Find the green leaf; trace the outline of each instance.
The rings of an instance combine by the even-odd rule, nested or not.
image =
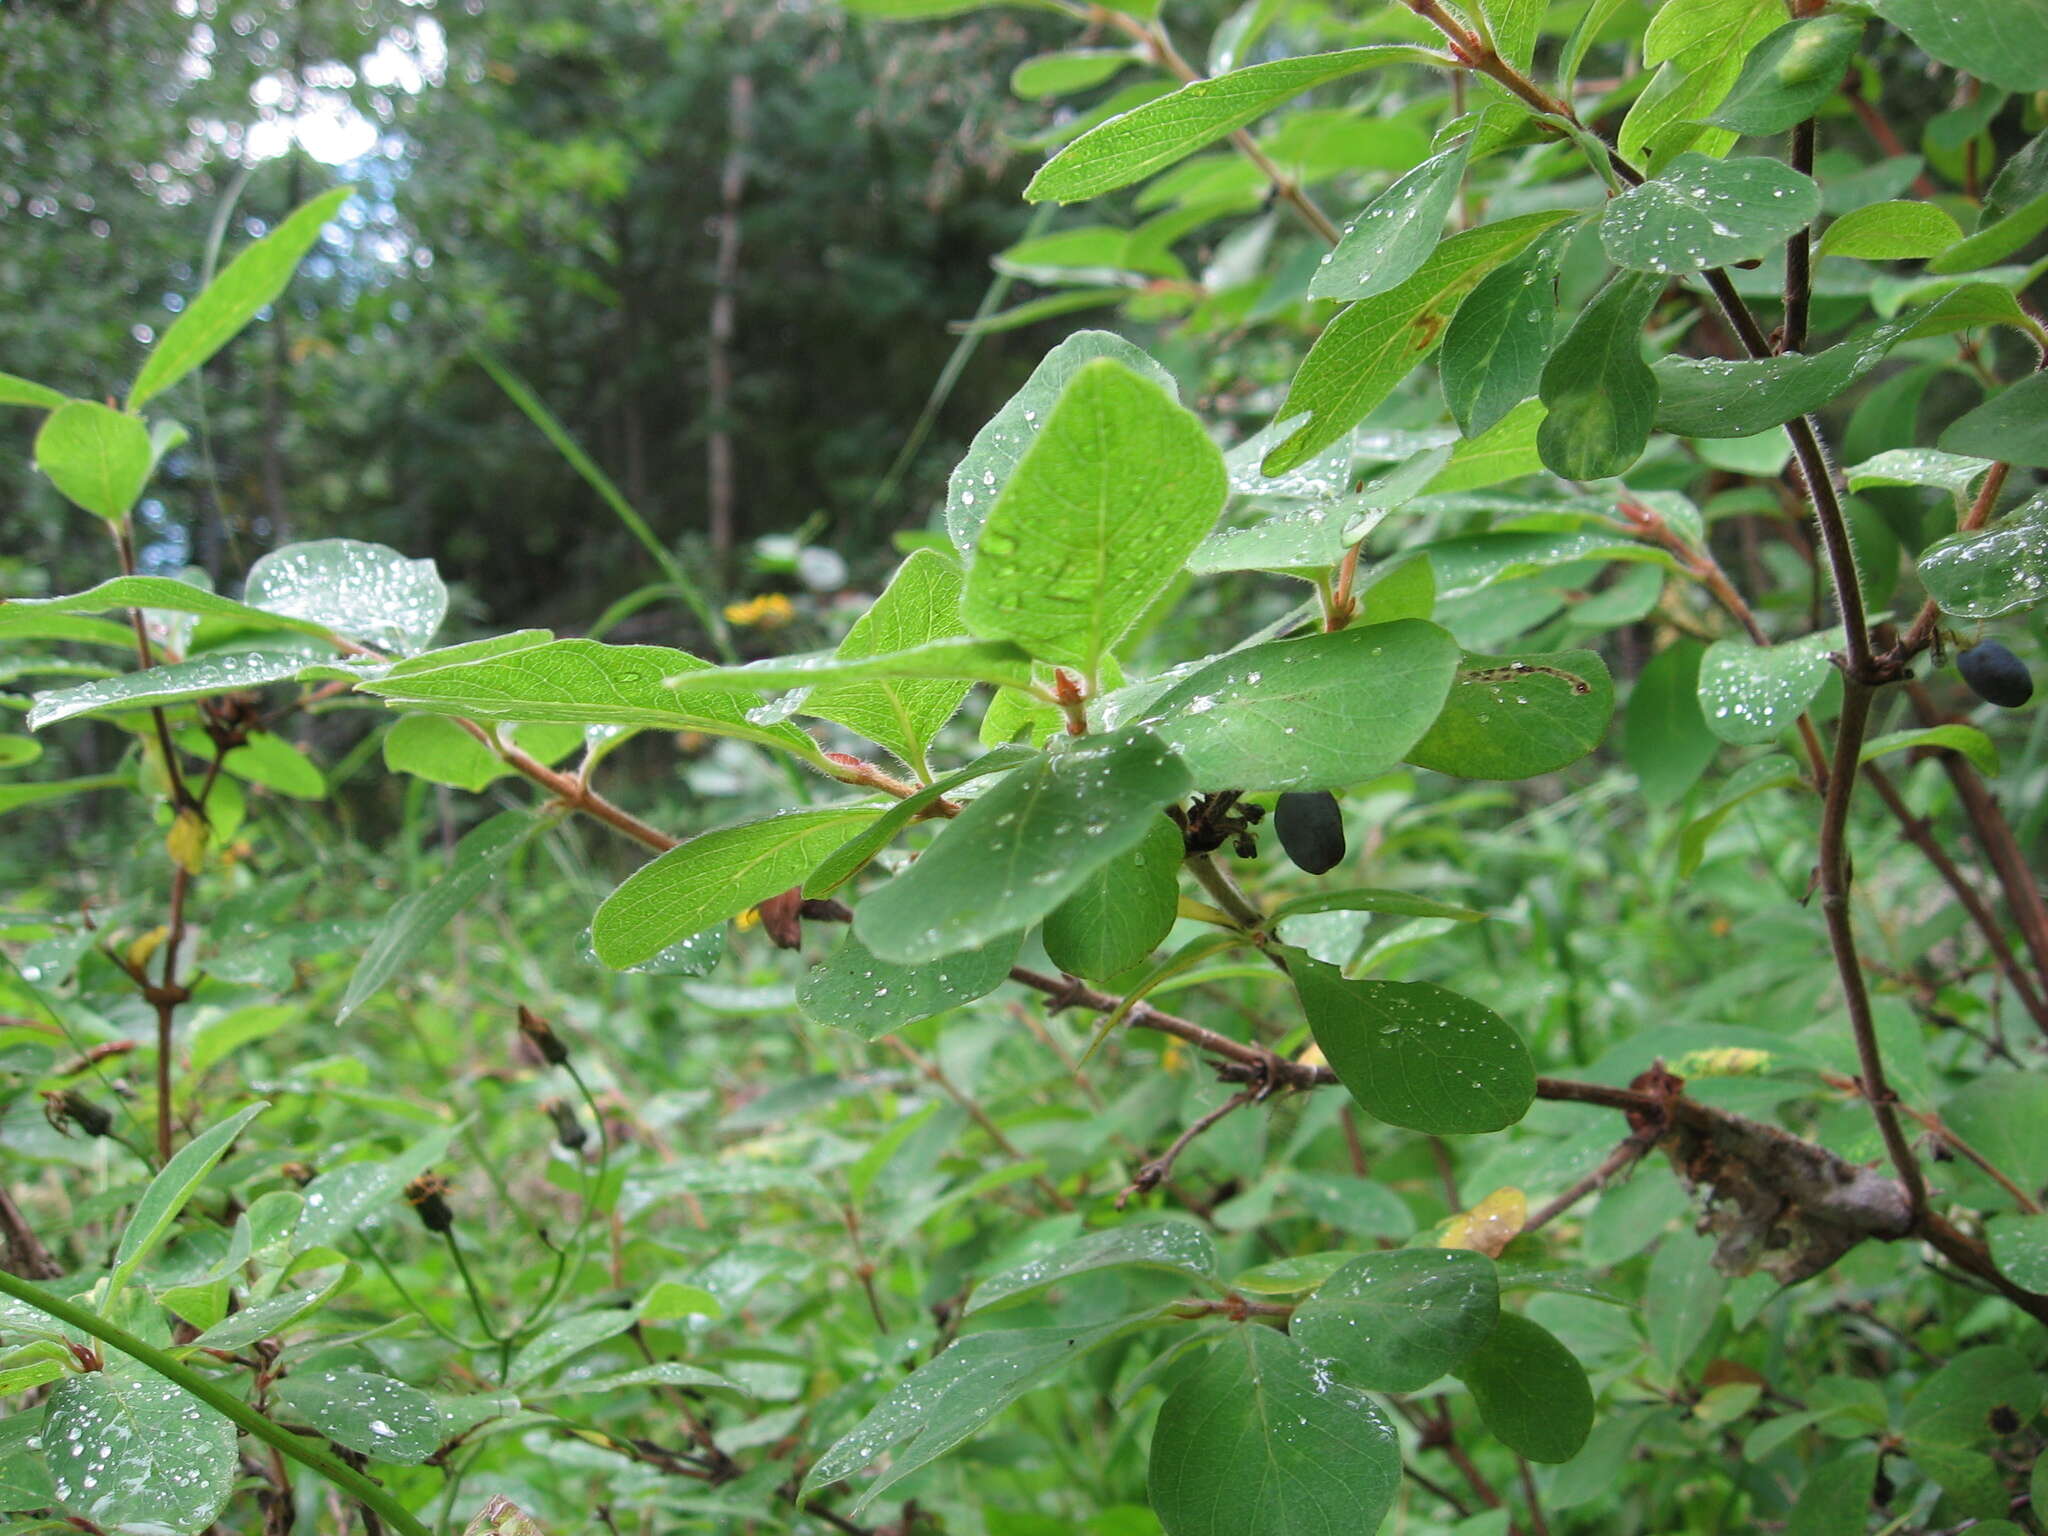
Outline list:
[[[1320,1533],[1375,1531],[1391,1508],[1400,1484],[1400,1454],[1393,1428],[1368,1395],[1329,1379],[1323,1367],[1303,1345],[1271,1328],[1249,1323],[1230,1330],[1197,1369],[1183,1379],[1162,1405],[1152,1441],[1148,1485],[1150,1502],[1168,1536],[1316,1536]]]
[[[635,1312],[622,1308],[609,1307],[563,1318],[542,1330],[515,1354],[506,1373],[506,1384],[513,1386],[527,1384],[582,1353],[629,1330],[637,1320]]]
[[[1031,760],[1039,755],[1036,750],[1016,743],[996,747],[965,767],[943,777],[893,805],[820,862],[805,882],[803,893],[808,899],[830,896],[854,877],[929,805],[961,785]]]
[[[394,904],[354,968],[336,1014],[336,1023],[345,1021],[402,970],[455,915],[471,906],[490,888],[520,848],[549,823],[548,819],[510,810],[494,816],[467,832],[456,846],[451,864],[423,887]]]
[[[1848,469],[1848,486],[1853,492],[1875,486],[1922,486],[1941,489],[1958,498],[1967,497],[1992,465],[1990,460],[1948,454],[1929,448],[1905,448],[1883,452]]]
[[[1978,729],[1963,725],[1947,725],[1929,728],[1898,731],[1865,742],[1858,761],[1866,762],[1891,753],[1925,748],[1955,751],[1965,756],[1985,775],[1995,777],[2000,771],[1998,751],[1991,739]]]
[[[1799,769],[1792,759],[1780,753],[1774,753],[1743,765],[1725,782],[1707,810],[1684,826],[1679,842],[1678,870],[1681,877],[1690,878],[1702,862],[1708,840],[1730,813],[1745,801],[1772,790],[1801,783]]]
[[[117,713],[166,705],[261,686],[296,677],[313,658],[300,650],[257,650],[206,654],[187,661],[96,680],[65,689],[39,692],[26,720],[32,730],[84,715]]]
[[[222,759],[223,771],[247,783],[258,785],[298,800],[324,800],[327,792],[324,775],[297,747],[274,734],[260,731],[250,734],[244,744],[229,751]],[[203,760],[213,755],[213,745],[201,730],[180,731],[175,739],[180,749]]]
[[[1103,660],[1168,586],[1217,518],[1228,491],[1222,456],[1198,420],[1153,383],[1116,362],[1102,358],[1082,365],[1062,392],[1038,438],[1020,461],[984,525],[966,582],[962,613],[967,629],[984,639],[1012,641],[1040,660],[1077,667],[1092,681]]]
[[[903,964],[934,960],[1031,926],[1080,888],[1094,871],[1147,838],[1158,810],[1188,792],[1188,771],[1159,738],[1142,729],[1077,738],[1037,761],[1014,770],[947,824],[933,846],[910,867],[859,903],[854,928],[877,957]]]
[[[32,763],[42,756],[43,750],[42,743],[32,737],[10,733],[0,734],[0,769],[12,769]]]
[[[57,781],[0,784],[0,815],[81,793],[110,788],[131,788],[135,785],[132,773],[119,772]]]
[[[2009,1506],[2002,1473],[1990,1453],[2002,1438],[1992,1427],[1994,1415],[2024,1426],[2041,1410],[2043,1381],[2022,1353],[2004,1346],[1988,1345],[1960,1352],[1927,1379],[1904,1409],[1900,1430],[1907,1454],[1967,1511],[1980,1517],[2004,1514]]]
[[[235,257],[161,335],[130,390],[128,404],[134,410],[202,365],[239,332],[266,306],[278,300],[298,265],[354,189],[343,186],[318,196],[294,211],[268,235]]]
[[[1548,409],[1537,399],[1524,399],[1478,436],[1465,438],[1455,445],[1449,463],[1423,487],[1428,494],[1440,495],[1480,489],[1544,471],[1537,440]],[[1537,388],[1543,362],[1547,359],[1548,339],[1546,335],[1543,354],[1528,360],[1530,371],[1525,379],[1502,385],[1525,394]],[[1409,561],[1402,579],[1419,582],[1429,574],[1425,561]],[[1518,363],[1502,355],[1494,364],[1504,377]],[[1367,608],[1377,621],[1379,610]]]
[[[54,411],[67,403],[67,397],[54,389],[14,375],[0,372],[0,405],[13,405]]]
[[[1666,0],[1642,36],[1644,65],[1662,65],[1627,113],[1617,137],[1621,156],[1639,166],[1659,171],[1674,155],[1698,145],[1712,153],[1724,152],[1736,135],[1701,124],[1735,84],[1748,53],[1785,22],[1785,12],[1778,0]]]
[[[1044,920],[1042,939],[1047,954],[1061,970],[1094,981],[1104,981],[1143,962],[1166,937],[1176,920],[1178,904],[1178,871],[1183,855],[1183,837],[1178,827],[1162,815],[1136,846],[1099,867]]]
[[[1336,969],[1295,950],[1286,957],[1317,1044],[1349,1093],[1370,1114],[1386,1123],[1439,1135],[1494,1132],[1520,1120],[1535,1096],[1535,1071],[1528,1049],[1510,1026],[1479,1003],[1427,982],[1350,981]]]
[[[1813,701],[1831,671],[1830,651],[1842,643],[1842,631],[1836,629],[1765,647],[1742,640],[1719,640],[1710,645],[1702,658],[1698,687],[1699,708],[1708,728],[1722,741],[1743,745],[1775,741]]]
[[[1569,1350],[1544,1328],[1516,1313],[1501,1313],[1491,1336],[1454,1372],[1471,1391],[1486,1428],[1515,1451],[1535,1462],[1558,1463],[1570,1460],[1587,1440],[1594,1417],[1594,1398],[1585,1371]]]
[[[1753,157],[1723,161],[1687,152],[1673,159],[1661,175],[1631,188],[1608,203],[1600,224],[1603,249],[1616,264],[1636,271],[1659,274],[1693,273],[1768,254],[1820,213],[1819,187],[1808,177],[1771,158]]]
[[[1636,462],[1646,445],[1658,407],[1659,380],[1643,357],[1642,330],[1665,284],[1655,273],[1618,273],[1589,303],[1543,367],[1538,395],[1549,411],[1538,431],[1537,443],[1544,465],[1568,479],[1598,479],[1622,474]]]
[[[1048,352],[1024,385],[980,431],[949,478],[945,517],[948,535],[964,559],[971,559],[987,516],[1073,376],[1090,361],[1105,357],[1121,362],[1178,399],[1177,386],[1172,375],[1136,346],[1111,332],[1085,329],[1072,335]]]
[[[1613,684],[1604,662],[1594,651],[1576,650],[1517,656],[1465,655],[1437,721],[1404,758],[1417,766],[1467,779],[1506,780],[1529,778],[1558,770],[1592,753],[1604,737],[1615,706]]]
[[[1748,57],[1719,109],[1707,121],[1715,126],[1754,137],[1780,133],[1815,115],[1835,95],[1857,50],[1864,27],[1861,17],[1831,12],[1790,23],[1767,36]]]
[[[438,1449],[444,1437],[440,1412],[428,1394],[393,1378],[356,1369],[300,1370],[288,1375],[276,1390],[276,1399],[286,1411],[300,1417],[337,1444],[375,1460],[403,1464],[422,1463]]]
[[[971,1313],[1037,1293],[1072,1276],[1110,1268],[1135,1267],[1165,1271],[1202,1283],[1213,1279],[1218,1269],[1215,1243],[1204,1228],[1184,1218],[1158,1217],[1128,1221],[1088,1233],[1043,1255],[997,1273],[975,1286],[966,1310]]]
[[[1200,790],[1340,789],[1390,767],[1424,736],[1440,710],[1457,664],[1458,648],[1447,632],[1423,620],[1407,620],[1255,645],[1222,657],[1184,678],[1146,711],[1162,738],[1180,754]]]
[[[1936,542],[1919,557],[1918,574],[1928,593],[1946,613],[1966,619],[1987,619],[2030,608],[2048,591],[2048,496],[2037,496],[1986,529],[1954,535]]]
[[[82,1454],[47,1456],[58,1500],[104,1529],[185,1535],[208,1528],[225,1507],[238,1475],[236,1427],[228,1418],[158,1376],[117,1369],[69,1375],[52,1389],[41,1425],[45,1448],[77,1446]]]
[[[1809,1472],[1784,1523],[1785,1536],[1862,1536],[1868,1528],[1873,1490],[1880,1460],[1879,1451],[1866,1444],[1854,1444],[1816,1463]],[[2002,1536],[1991,1528],[2001,1522],[1979,1522],[1970,1528],[1984,1536]]]
[[[1353,1383],[1377,1391],[1416,1392],[1441,1378],[1490,1336],[1499,1317],[1498,1288],[1493,1261],[1472,1250],[1440,1248],[1411,1248],[1368,1254],[1345,1265],[1294,1312],[1289,1333],[1313,1354],[1332,1359]]]
[[[878,1462],[883,1468],[844,1512],[855,1516],[891,1485],[925,1466],[972,1435],[1022,1395],[1071,1362],[1101,1346],[1157,1322],[1164,1309],[1155,1309],[1090,1325],[1064,1325],[984,1332],[961,1337],[895,1387],[857,1426],[827,1449],[812,1466],[803,1485],[804,1494],[852,1477]]]
[[[995,938],[972,948],[911,966],[877,959],[854,932],[847,932],[826,959],[806,976],[798,992],[798,1007],[812,1021],[855,1034],[864,1040],[875,1041],[895,1030],[984,997],[1008,978],[1022,936],[1021,932]]]
[[[1644,1325],[1652,1354],[1669,1376],[1680,1377],[1684,1366],[1711,1329],[1728,1285],[1726,1279],[1711,1266],[1716,1241],[1711,1235],[1682,1230],[1663,1236],[1651,1264],[1644,1296]]]
[[[2000,1215],[1988,1223],[1988,1235],[1993,1258],[2000,1272],[2021,1288],[2038,1293],[2048,1292],[2048,1215]]]
[[[1924,259],[1960,240],[1963,233],[1952,216],[1935,204],[1916,201],[1884,201],[1854,209],[1830,225],[1819,241],[1816,254],[1879,261]]]
[[[2043,193],[2001,218],[1988,220],[1974,233],[1947,247],[1927,263],[1927,272],[1942,275],[1977,271],[2003,261],[2019,252],[2048,226],[2048,193]]]
[[[1417,271],[1439,243],[1470,159],[1472,140],[1469,134],[1399,178],[1346,226],[1336,247],[1323,256],[1307,291],[1311,299],[1360,300],[1393,289]]]
[[[95,402],[75,400],[60,405],[46,418],[35,440],[35,465],[64,496],[82,508],[118,525],[125,519],[146,485],[153,461],[148,430],[141,419]]]
[[[446,1157],[455,1129],[441,1128],[427,1133],[396,1155],[344,1164],[322,1173],[305,1186],[304,1213],[291,1237],[292,1250],[298,1254],[331,1247],[350,1235],[365,1218],[399,1197],[406,1185]]]
[[[1635,772],[1647,802],[1666,807],[1681,799],[1716,756],[1722,743],[1707,726],[1698,697],[1698,677],[1705,648],[1697,640],[1681,637],[1646,663],[1629,698],[1623,726],[1622,750],[1629,767]]]
[[[1284,901],[1270,911],[1270,919],[1276,922],[1290,916],[1340,911],[1365,911],[1413,917],[1445,918],[1455,922],[1475,922],[1487,919],[1484,912],[1404,891],[1363,888],[1343,891],[1313,893]]]
[[[350,637],[379,650],[410,657],[425,650],[446,614],[448,594],[431,559],[410,559],[385,546],[351,539],[332,539],[291,544],[263,556],[249,569],[243,600],[256,608]]]
[[[38,627],[57,615],[98,613],[121,609],[137,608],[235,620],[248,628],[293,631],[328,639],[330,633],[320,625],[238,602],[186,582],[164,577],[128,576],[113,578],[78,594],[38,599],[16,598],[0,603],[0,634],[15,636],[41,635],[50,638],[88,638],[83,634],[66,634]],[[133,633],[123,628],[121,644],[133,646]]]
[[[616,970],[642,963],[676,941],[720,922],[801,883],[821,859],[841,845],[852,832],[879,814],[874,806],[846,805],[796,810],[705,833],[667,851],[632,875],[605,899],[592,921],[592,941],[600,961]]]
[[[760,696],[722,671],[714,684],[687,691],[668,685],[677,676],[712,670],[706,662],[679,650],[647,645],[610,645],[586,639],[555,640],[511,651],[416,668],[398,668],[359,683],[357,688],[409,709],[490,721],[627,725],[732,736],[785,750],[811,762],[821,756],[809,737],[790,724],[756,725],[747,714],[761,705]]]
[[[499,754],[478,740],[447,715],[405,715],[385,733],[380,747],[386,769],[475,793],[513,771]],[[503,726],[519,749],[543,763],[551,765],[583,743],[583,727],[572,725]]]
[[[2008,323],[2013,310],[2011,294],[1978,282],[1953,291],[1923,311],[1891,324],[1875,327],[1812,356],[1790,353],[1762,360],[1737,361],[1663,358],[1654,365],[1659,391],[1656,426],[1681,436],[1703,438],[1751,437],[1830,403],[1878,364],[1896,343],[1990,323]]]
[[[777,690],[801,687],[835,688],[839,685],[894,680],[959,680],[1022,688],[1030,685],[1033,676],[1031,658],[1023,649],[1007,641],[984,641],[957,637],[928,642],[908,650],[847,659],[830,656],[780,658],[722,668],[702,668],[667,678],[666,685],[694,705],[702,695],[758,689]]]
[[[2048,1183],[2048,1082],[2037,1076],[2015,1071],[1984,1072],[1942,1104],[1943,1118],[1957,1134],[2024,1188],[2037,1189]]]
[[[1023,100],[1047,100],[1084,91],[1107,81],[1137,61],[1138,54],[1131,49],[1075,49],[1039,55],[1017,65],[1009,79],[1011,93]]]
[[[1950,425],[1941,435],[1938,446],[1945,452],[2002,460],[2017,467],[2048,468],[2048,374],[2036,372],[2003,389]]]
[[[1539,236],[1574,214],[1567,209],[1526,213],[1454,235],[1439,244],[1422,268],[1395,289],[1348,306],[1324,328],[1297,371],[1276,420],[1288,421],[1306,412],[1310,418],[1268,454],[1261,467],[1273,477],[1310,460],[1344,436],[1434,350],[1461,301],[1493,269],[1522,251]]]
[[[1068,143],[1040,169],[1024,192],[1027,201],[1069,203],[1089,199],[1141,180],[1260,118],[1299,94],[1350,74],[1388,63],[1440,62],[1440,57],[1422,49],[1399,45],[1384,45],[1278,60],[1191,83],[1095,127]]]
[[[1557,280],[1565,242],[1550,239],[1486,276],[1458,309],[1445,334],[1439,367],[1445,399],[1466,438],[1477,438],[1536,392],[1552,344]]]
[[[268,1106],[267,1100],[246,1107],[181,1147],[151,1181],[136,1204],[122,1233],[104,1293],[110,1305],[136,1270],[163,1239],[170,1226],[242,1129]]]
[[[1919,47],[1934,58],[2002,90],[2025,93],[2048,89],[2048,0],[1871,0],[1871,6],[1883,19],[1906,33]]]
[[[803,714],[838,722],[894,753],[922,775],[928,742],[951,717],[972,684],[966,680],[889,678],[814,687],[799,708]],[[834,654],[849,661],[908,651],[928,643],[961,635],[960,605],[965,580],[957,562],[934,549],[916,551],[904,562],[871,609],[854,624]]]
[[[357,1266],[347,1264],[331,1283],[314,1290],[287,1290],[244,1306],[193,1340],[193,1348],[237,1351],[278,1333],[322,1306],[344,1285],[354,1280]]]

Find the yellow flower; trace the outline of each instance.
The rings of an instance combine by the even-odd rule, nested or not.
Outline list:
[[[767,593],[742,602],[730,604],[724,610],[724,616],[728,622],[738,626],[774,629],[788,624],[794,617],[794,609],[786,595],[779,593]]]
[[[738,914],[734,920],[735,926],[738,930],[743,931],[749,930],[759,923],[760,917],[758,908],[750,907]]]

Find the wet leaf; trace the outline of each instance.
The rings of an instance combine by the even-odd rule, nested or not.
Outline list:
[[[798,1004],[806,1017],[873,1042],[896,1029],[984,997],[1007,979],[1022,937],[1021,931],[958,952],[907,966],[876,959],[856,933],[846,932],[828,957],[807,975],[798,993]]]
[[[891,751],[912,768],[923,771],[927,744],[955,711],[972,684],[968,680],[885,678],[813,687],[798,709],[802,713],[840,723]],[[960,606],[965,580],[957,563],[934,549],[914,552],[898,570],[874,605],[853,624],[834,655],[844,660],[910,650],[929,642],[961,635]]]
[[[1131,1266],[1166,1271],[1200,1283],[1212,1280],[1218,1270],[1215,1243],[1204,1228],[1183,1218],[1148,1218],[1123,1222],[1084,1235],[1042,1256],[999,1272],[975,1285],[967,1310],[971,1313],[1033,1294],[1074,1275],[1106,1269]]]
[[[1636,462],[1647,443],[1658,405],[1658,378],[1643,357],[1643,327],[1664,285],[1656,274],[1621,273],[1611,280],[1588,305],[1544,365],[1538,395],[1548,410],[1536,440],[1544,464],[1559,475],[1574,479],[1598,479],[1622,474]]]
[[[1336,247],[1324,255],[1307,291],[1311,299],[1360,300],[1395,288],[1420,268],[1441,239],[1472,151],[1469,134],[1400,177],[1346,226]]]
[[[1416,1392],[1444,1376],[1492,1333],[1498,1316],[1498,1289],[1492,1260],[1478,1252],[1447,1248],[1409,1248],[1364,1255],[1341,1268],[1294,1312],[1289,1331],[1309,1352],[1335,1362],[1346,1379],[1369,1390]]]
[[[1562,240],[1549,240],[1486,276],[1458,309],[1445,335],[1439,367],[1446,401],[1466,438],[1478,438],[1536,391],[1552,344],[1557,306],[1556,283],[1565,245]]]
[[[1231,1329],[1196,1370],[1178,1385],[1162,1406],[1153,1438],[1148,1484],[1152,1507],[1169,1536],[1304,1536],[1324,1532],[1375,1531],[1391,1507],[1400,1483],[1400,1453],[1392,1426],[1366,1394],[1329,1378],[1326,1369],[1303,1345],[1271,1328],[1250,1324]]]
[[[326,1370],[293,1371],[277,1388],[277,1402],[289,1413],[300,1417],[337,1444],[378,1461],[417,1465],[433,1454],[444,1438],[441,1414],[428,1394],[390,1377],[354,1369]]]
[[[425,650],[445,616],[449,596],[432,560],[408,558],[382,545],[345,538],[291,544],[260,557],[248,571],[243,600],[254,607],[349,637],[381,651],[410,657]]]
[[[230,1420],[159,1377],[104,1370],[67,1376],[52,1388],[42,1423],[45,1453],[59,1501],[103,1527],[185,1534],[205,1530],[224,1509],[237,1477],[236,1428]]]
[[[1161,815],[1138,844],[1096,869],[1081,886],[1045,916],[1041,937],[1048,955],[1064,972],[1102,982],[1143,962],[1173,929],[1178,907],[1178,873],[1183,854],[1183,834],[1173,822]]]
[[[1691,153],[1676,156],[1661,175],[1632,188],[1610,201],[1600,223],[1602,245],[1611,260],[1626,268],[1656,274],[1692,273],[1766,255],[1820,213],[1820,190],[1811,179],[1771,158],[1751,157],[1722,161]]]
[[[1830,652],[1843,643],[1842,631],[1837,629],[1762,648],[1744,640],[1719,640],[1710,645],[1702,658],[1698,687],[1699,708],[1709,730],[1722,740],[1741,745],[1775,741],[1813,701],[1831,670]]]
[[[1605,664],[1595,652],[1579,650],[1515,656],[1465,655],[1439,716],[1423,738],[1403,756],[1418,766],[1469,779],[1507,780],[1528,778],[1558,770],[1592,753],[1604,738],[1614,709],[1614,688]]]
[[[2037,496],[1986,529],[1951,536],[1932,545],[1921,555],[1917,570],[1926,589],[1944,611],[1961,618],[1988,619],[2030,608],[2048,594],[2048,496]]]

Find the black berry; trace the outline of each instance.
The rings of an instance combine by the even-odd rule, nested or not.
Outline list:
[[[2029,702],[2035,690],[2027,668],[2007,646],[1995,640],[1986,640],[1960,653],[1957,659],[1958,670],[1966,684],[1984,701],[2006,709],[2018,708]]]
[[[1322,874],[1337,865],[1345,855],[1346,845],[1340,808],[1335,796],[1327,791],[1282,793],[1279,797],[1273,822],[1284,851],[1299,868],[1311,874]]]

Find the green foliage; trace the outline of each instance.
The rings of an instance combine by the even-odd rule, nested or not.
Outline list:
[[[1328,1532],[2025,1530],[2047,1466],[2038,1324],[2048,1318],[2048,938],[2032,868],[2047,821],[2032,704],[2048,575],[2038,245],[2048,227],[2048,17],[2036,1],[1426,3],[1365,14],[1255,0],[1233,12],[883,0],[775,15],[593,4],[438,17],[449,66],[399,102],[319,65],[345,26],[262,5],[169,93],[197,127],[316,78],[416,137],[404,175],[294,191],[209,281],[249,177],[213,187],[211,150],[156,153],[151,103],[109,91],[100,140],[124,146],[118,271],[62,346],[17,314],[0,325],[27,534],[0,567],[0,775],[14,889],[1,922],[0,1511],[14,1531],[265,1532],[333,1506],[394,1532],[667,1531],[1312,1536]],[[10,112],[76,120],[95,31],[185,60],[198,33],[122,8],[9,22]],[[80,261],[33,225],[86,212],[62,136],[19,134],[31,233],[0,257],[24,316]],[[961,217],[1018,143],[1045,157],[1017,210]],[[740,552],[743,498],[801,530]],[[644,334],[703,338],[708,391]],[[425,35],[370,7],[360,22],[401,54]],[[932,323],[983,298],[950,363]],[[199,199],[218,230],[205,247],[173,211]],[[1040,334],[1085,307],[1118,328]]]

